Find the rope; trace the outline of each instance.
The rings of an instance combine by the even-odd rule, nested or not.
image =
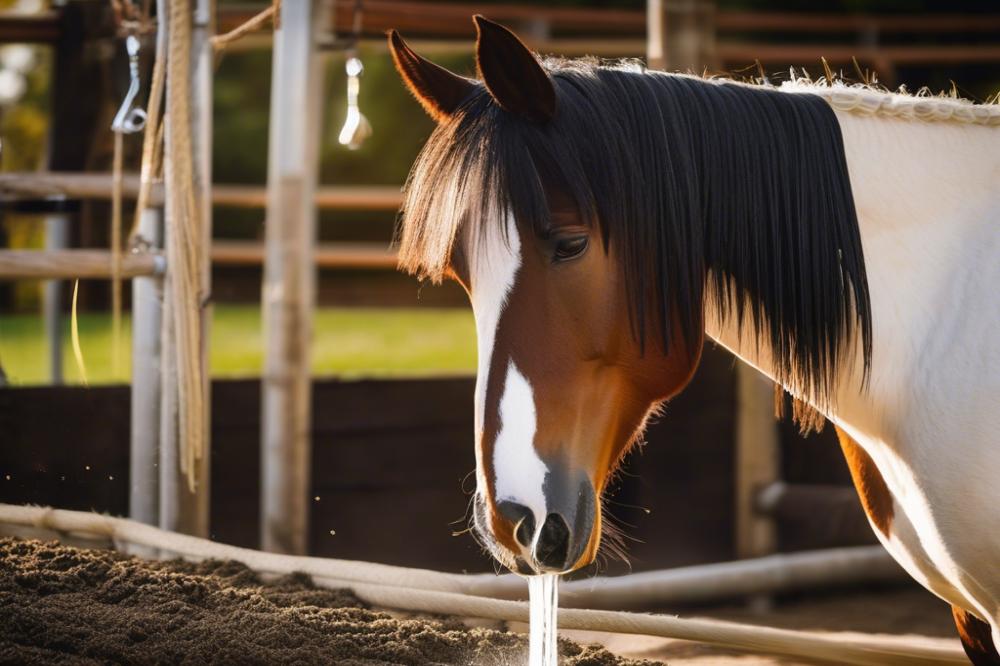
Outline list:
[[[377,606],[412,611],[523,622],[528,619],[528,604],[462,593],[480,577],[451,574],[372,563],[275,554],[236,547],[163,530],[131,520],[83,512],[0,504],[0,523],[106,537],[120,548],[126,544],[156,549],[162,558],[178,556],[193,560],[228,559],[241,562],[253,570],[279,574],[301,572],[311,575],[318,586],[351,589],[361,600]],[[963,651],[958,646],[914,645],[911,637],[892,637],[802,632],[711,620],[611,611],[560,609],[561,628],[645,635],[702,642],[735,649],[850,664],[967,664]]]
[[[170,211],[166,242],[170,275],[167,285],[172,303],[173,333],[176,363],[167,372],[174,370],[176,375],[179,469],[186,477],[189,491],[195,493],[198,465],[203,456],[207,427],[203,358],[203,339],[201,325],[202,304],[206,295],[199,292],[202,246],[200,235],[202,225],[192,185],[194,177],[190,102],[191,13],[190,0],[171,0],[169,7],[167,74],[170,84],[167,90],[167,111],[170,123],[167,139],[167,199]]]
[[[122,172],[123,164],[123,132],[115,130],[113,134],[114,138],[114,148],[112,172],[111,217],[110,250],[111,260],[112,321],[111,328],[111,358],[112,376],[118,379],[120,372],[121,329],[122,311],[122,254],[121,235],[123,184]]]
[[[270,19],[274,16],[276,22],[279,15],[281,0],[273,0],[272,4],[267,8],[258,13],[239,26],[224,34],[213,36],[210,40],[212,46],[216,53],[221,53],[227,46],[259,28]]]
[[[134,216],[129,235],[129,244],[132,248],[136,245],[138,229],[142,215],[148,206],[151,188],[156,174],[160,151],[163,140],[163,129],[160,118],[166,70],[165,63],[166,35],[164,30],[158,30],[157,34],[153,70],[147,109],[147,118],[144,131],[139,188]]]
[[[81,376],[82,385],[88,386],[87,374],[80,342],[78,319],[78,298],[79,278],[74,283],[72,298],[71,313],[71,341],[76,363]]]

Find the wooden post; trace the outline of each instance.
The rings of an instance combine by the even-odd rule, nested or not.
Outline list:
[[[281,3],[279,29],[275,31],[272,71],[266,246],[262,300],[265,352],[262,392],[262,474],[261,541],[263,550],[303,555],[307,550],[311,443],[310,438],[311,419],[310,352],[315,283],[314,251],[315,239],[315,208],[312,201],[316,186],[322,82],[322,57],[315,48],[318,26],[330,26],[324,18],[320,0]]]
[[[161,364],[160,349],[162,291],[160,277],[137,277],[132,279],[132,360],[130,438],[130,478],[129,517],[151,525],[159,525],[159,457]],[[140,239],[151,247],[159,247],[162,242],[162,225],[161,210],[149,207],[142,214],[138,231]]]
[[[652,69],[679,71],[690,71],[699,74],[707,67],[715,67],[715,33],[714,24],[715,4],[713,0],[647,0],[647,64]]]
[[[49,353],[50,382],[55,385],[63,384],[62,342],[63,312],[63,282],[59,280],[48,280],[44,286],[43,307],[46,339]],[[68,218],[66,213],[49,213],[45,219],[45,250],[62,250],[68,246]]]
[[[777,544],[773,518],[757,511],[757,495],[764,488],[775,482],[779,477],[779,441],[777,425],[774,415],[773,383],[756,369],[744,363],[737,363],[737,427],[735,449],[736,552],[739,558],[762,557],[773,553]],[[766,608],[769,604],[768,597],[755,597],[750,600],[753,607]]]

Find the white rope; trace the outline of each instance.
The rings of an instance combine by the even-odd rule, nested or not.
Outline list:
[[[156,549],[165,557],[176,555],[195,560],[212,558],[235,560],[258,572],[282,574],[298,571],[311,575],[318,586],[337,588],[350,587],[359,598],[374,605],[405,610],[505,620],[527,621],[529,609],[525,603],[470,595],[469,590],[483,591],[482,577],[451,574],[372,563],[274,554],[231,546],[166,531],[133,521],[90,513],[45,508],[0,504],[0,523],[102,536],[112,540],[120,550],[126,544]],[[926,664],[967,663],[964,654],[958,646],[914,645],[906,638],[824,634],[759,627],[719,621],[611,611],[565,609],[560,611],[561,628],[648,635],[696,641],[743,650],[853,664]]]

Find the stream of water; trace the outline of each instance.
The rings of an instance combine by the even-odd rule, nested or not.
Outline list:
[[[529,577],[530,621],[529,656],[529,666],[558,666],[557,633],[558,585],[559,574],[546,574]]]

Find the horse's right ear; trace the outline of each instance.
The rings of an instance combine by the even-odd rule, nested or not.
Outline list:
[[[441,122],[451,116],[478,84],[474,81],[455,74],[425,59],[414,52],[404,41],[396,30],[391,30],[388,35],[389,49],[397,69],[411,93],[435,121]]]

